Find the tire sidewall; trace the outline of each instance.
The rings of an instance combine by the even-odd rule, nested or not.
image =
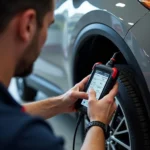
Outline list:
[[[144,137],[143,133],[141,129],[141,125],[139,119],[139,117],[137,115],[137,108],[136,110],[135,105],[132,98],[130,96],[124,84],[119,80],[118,83],[119,81],[119,92],[117,96],[117,98],[120,104],[124,114],[129,131],[130,139],[131,149],[134,150],[140,150],[144,148],[144,139],[141,137]]]

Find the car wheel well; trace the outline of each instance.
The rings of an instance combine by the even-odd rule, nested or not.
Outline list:
[[[114,43],[105,37],[100,35],[92,35],[84,40],[79,47],[79,48],[75,57],[74,75],[74,83],[76,83],[82,80],[86,75],[90,74],[93,64],[97,62],[101,62],[104,64],[108,61],[115,52],[120,51]],[[127,63],[125,59],[121,53],[121,57],[118,57],[117,59],[117,63],[122,64],[127,64]]]
[[[135,79],[140,91],[148,113],[148,114],[150,118],[150,105],[149,98],[150,96],[147,84],[146,83],[145,77],[144,77],[141,69],[140,66],[135,57],[134,54],[128,45],[124,40],[119,34],[109,27],[103,24],[94,23],[87,26],[81,30],[79,34],[78,34],[74,43],[73,44],[73,53],[72,62],[71,66],[73,66],[72,68],[73,82],[74,84],[78,82],[84,78],[82,77],[84,77],[91,72],[92,67],[95,62],[100,61],[103,63],[107,62],[108,60],[114,52],[119,51],[122,53],[122,57],[120,57],[120,60],[117,59],[118,64],[125,64],[130,66],[130,67],[136,75],[135,74]],[[97,44],[92,44],[92,40],[95,43],[92,39],[96,37],[97,35],[98,37]],[[90,46],[93,45],[98,45],[97,47],[95,46]],[[91,57],[95,55],[97,57]]]

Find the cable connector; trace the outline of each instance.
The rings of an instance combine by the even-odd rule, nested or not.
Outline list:
[[[110,60],[106,63],[106,66],[113,67],[115,63],[116,59],[116,56],[121,52],[118,52],[114,53],[114,54]]]

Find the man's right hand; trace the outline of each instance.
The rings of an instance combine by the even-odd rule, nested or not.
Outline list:
[[[111,120],[111,118],[113,114],[117,107],[115,103],[114,98],[116,95],[118,91],[118,83],[116,83],[112,90],[109,93],[109,94],[102,98],[102,99],[98,101],[96,98],[96,94],[94,90],[92,89],[90,90],[89,95],[89,99],[88,114],[90,121],[100,121],[104,123],[105,124],[109,124],[109,123]]]

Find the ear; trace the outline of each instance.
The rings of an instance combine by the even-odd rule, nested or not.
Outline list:
[[[19,31],[18,33],[20,38],[25,42],[27,42],[31,41],[33,37],[35,34],[37,28],[36,13],[33,9],[30,9],[22,13],[19,17],[18,31]]]

